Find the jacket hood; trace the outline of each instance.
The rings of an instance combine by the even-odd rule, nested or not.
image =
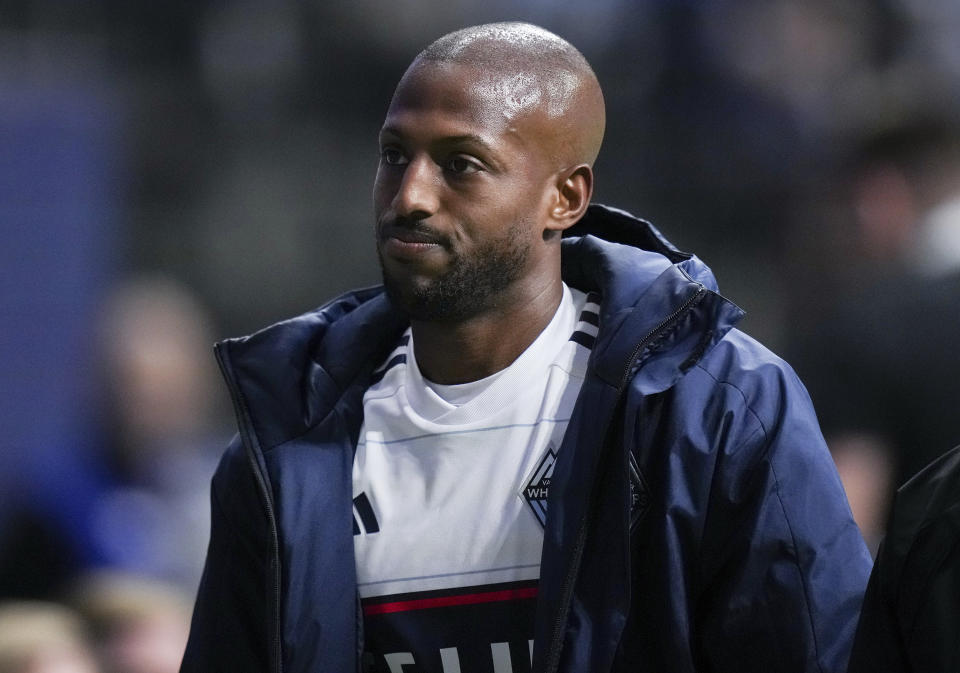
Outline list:
[[[710,269],[695,255],[678,250],[650,223],[621,210],[600,205],[591,205],[586,216],[571,229],[564,243],[562,273],[566,283],[583,290],[596,291],[601,294],[600,329],[591,359],[594,372],[609,385],[622,388],[643,362],[645,378],[638,382],[640,391],[647,394],[666,390],[721,339],[745,315],[741,309],[718,294],[716,281]]]
[[[644,393],[666,389],[722,337],[744,313],[716,293],[716,282],[708,267],[696,257],[673,247],[654,226],[621,210],[592,204],[585,215],[564,237],[562,271],[565,283],[582,290],[602,294],[599,334],[591,356],[593,370],[608,386],[623,386],[641,358],[646,361]],[[319,409],[331,409],[348,389],[366,385],[371,374],[391,350],[408,323],[404,315],[391,305],[380,286],[347,293],[315,310],[271,326],[246,337],[225,340],[216,345],[218,359],[235,401],[255,400],[255,404],[243,404],[244,409],[256,408],[256,417],[248,418],[264,451],[300,434],[324,419],[316,417]],[[684,319],[674,321],[663,334],[656,329],[683,306]],[[644,336],[656,332],[657,338],[641,345]]]

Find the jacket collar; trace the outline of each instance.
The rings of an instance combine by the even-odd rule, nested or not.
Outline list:
[[[570,231],[563,250],[563,276],[567,284],[601,293],[600,328],[592,356],[592,371],[609,386],[622,388],[643,363],[643,378],[635,383],[645,395],[666,390],[721,339],[744,316],[742,310],[718,294],[715,278],[707,266],[694,255],[680,251],[670,244],[654,226],[621,210],[593,204],[583,219]]]
[[[710,270],[695,256],[677,250],[649,223],[620,210],[592,204],[583,219],[568,231],[563,242],[562,274],[567,283],[582,290],[600,292],[602,299],[599,335],[591,356],[592,369],[608,386],[621,387],[644,359],[643,393],[665,390],[728,331],[744,312],[716,294],[716,283]],[[267,449],[300,434],[322,420],[347,390],[366,383],[374,368],[388,355],[408,321],[387,300],[380,286],[348,293],[312,312],[278,323],[247,337],[227,340],[217,345],[227,382],[245,399],[262,448]],[[669,317],[685,306],[696,309],[644,346],[641,338],[654,332]]]

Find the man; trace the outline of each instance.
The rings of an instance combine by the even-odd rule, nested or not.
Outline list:
[[[218,346],[218,357],[235,401],[241,431],[214,477],[212,537],[183,671],[437,671],[843,671],[870,563],[801,384],[784,363],[732,327],[743,312],[717,294],[711,273],[698,259],[673,249],[651,226],[622,212],[589,204],[605,117],[599,84],[582,55],[557,36],[534,26],[510,23],[473,27],[440,38],[416,58],[397,87],[380,135],[381,156],[374,192],[377,244],[386,286],[350,293],[307,315]]]

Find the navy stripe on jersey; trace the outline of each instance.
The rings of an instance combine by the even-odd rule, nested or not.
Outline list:
[[[570,340],[591,350],[596,341],[596,337],[581,331],[577,331],[571,336]]]
[[[587,295],[586,302],[583,309],[580,314],[578,320],[574,333],[571,335],[570,340],[588,349],[592,349],[595,343],[600,321],[599,314],[599,306],[600,296],[597,292],[592,292]]]
[[[358,516],[363,526],[364,531],[368,534],[379,532],[379,526],[371,505],[365,493],[361,493],[353,499],[354,513],[354,535],[360,534],[357,518]]]
[[[599,317],[598,313],[589,310],[585,310],[580,313],[579,320],[581,322],[585,322],[591,324],[595,326],[599,326]]]
[[[404,333],[398,343],[386,364],[380,368],[374,371],[370,386],[374,385],[382,380],[387,372],[392,368],[398,365],[406,362],[406,353],[401,351],[408,345],[410,338],[410,333]]]
[[[395,366],[406,362],[406,353],[401,353],[392,357],[384,368],[374,373],[371,379],[371,386],[381,381],[389,370]]]

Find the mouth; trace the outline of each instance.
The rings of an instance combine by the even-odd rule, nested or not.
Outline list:
[[[433,244],[438,245],[442,244],[442,239],[437,235],[422,231],[408,229],[400,227],[392,226],[385,229],[381,235],[381,240],[394,239],[404,243],[415,244]]]
[[[382,251],[388,255],[402,259],[415,259],[425,254],[445,248],[447,240],[442,236],[420,226],[406,226],[393,223],[385,223],[379,231],[379,244]]]

